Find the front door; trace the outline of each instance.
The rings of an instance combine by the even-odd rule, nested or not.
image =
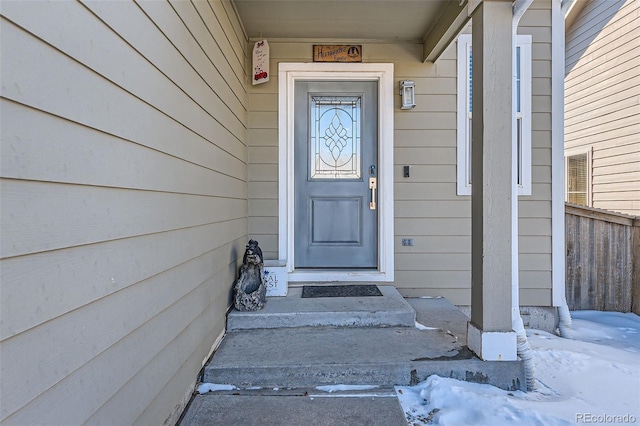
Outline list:
[[[378,165],[378,85],[376,81],[297,81],[295,85],[294,114],[294,183],[295,200],[294,240],[295,268],[374,269],[378,268],[378,224],[377,187]]]

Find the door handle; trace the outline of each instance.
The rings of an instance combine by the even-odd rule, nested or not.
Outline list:
[[[371,193],[370,210],[376,210],[376,196],[377,182],[377,178],[373,177],[369,179],[369,188],[371,191]]]

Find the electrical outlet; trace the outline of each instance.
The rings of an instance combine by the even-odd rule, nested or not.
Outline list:
[[[414,239],[412,238],[403,238],[402,241],[402,246],[414,246]]]

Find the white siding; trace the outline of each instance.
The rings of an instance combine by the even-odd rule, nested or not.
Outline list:
[[[582,152],[592,152],[592,206],[634,215],[640,215],[640,96],[640,3],[635,0],[617,0],[613,1],[590,1],[575,18],[566,35],[566,47],[565,146],[569,155]]]
[[[421,63],[422,44],[400,43],[363,43],[363,62],[385,62],[394,64],[394,91],[397,95],[398,80],[409,79],[415,81],[417,107],[409,111],[400,111],[400,97],[395,97],[394,135],[395,225],[395,284],[404,295],[443,295],[456,304],[469,305],[471,280],[471,215],[470,196],[456,196],[456,64],[455,45],[450,46],[435,64]],[[522,303],[528,305],[549,306],[551,301],[551,65],[550,1],[535,1],[523,18],[519,33],[533,35],[532,91],[533,123],[532,145],[533,181],[532,195],[520,197]],[[267,259],[276,259],[278,244],[278,143],[277,122],[278,90],[277,68],[279,62],[308,62],[312,60],[312,43],[299,41],[270,41],[270,82],[249,88],[249,236],[260,241]],[[402,247],[401,238],[414,238],[414,247]],[[411,178],[402,178],[403,165],[411,165]]]
[[[2,202],[0,264],[2,278],[0,420],[4,424],[159,424],[177,419],[183,402],[215,340],[223,332],[232,286],[247,235],[247,98],[245,90],[246,42],[232,6],[227,0],[206,2],[2,2],[1,187]]]

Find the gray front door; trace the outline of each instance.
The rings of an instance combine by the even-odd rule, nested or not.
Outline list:
[[[377,187],[378,161],[378,100],[377,81],[297,81],[295,85],[294,149],[295,233],[295,268],[376,269],[378,256]]]

